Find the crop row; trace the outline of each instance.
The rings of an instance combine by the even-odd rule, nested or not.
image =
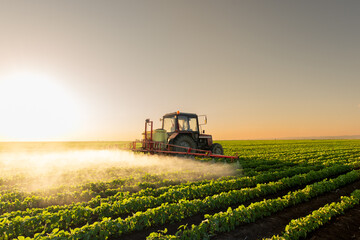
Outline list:
[[[49,235],[49,238],[58,237],[63,237],[75,239],[81,239],[86,237],[91,238],[102,238],[104,234],[118,236],[148,227],[156,225],[161,225],[170,222],[179,221],[187,217],[211,210],[217,209],[221,206],[229,206],[247,201],[255,198],[261,196],[274,193],[284,189],[305,184],[315,180],[330,176],[336,173],[336,169],[341,169],[341,166],[321,170],[316,172],[314,171],[289,178],[284,178],[277,182],[273,182],[266,184],[259,184],[254,188],[246,188],[239,190],[235,190],[213,196],[209,196],[202,200],[197,199],[193,200],[182,200],[177,203],[170,204],[166,203],[156,208],[150,208],[144,212],[138,212],[132,216],[125,219],[119,218],[112,220],[109,218],[105,218],[100,222],[96,222],[90,225],[86,225],[80,228],[73,229],[69,232],[63,230],[57,231],[63,227],[56,224],[49,226],[53,229],[56,228],[57,230]],[[353,171],[344,176],[353,176],[353,178],[358,178],[360,173]],[[6,235],[9,237],[14,236],[14,227],[11,227],[11,231]],[[37,235],[39,239],[41,234]]]
[[[140,205],[133,203],[138,202],[151,201],[146,199],[161,197],[158,203],[168,202],[169,201],[173,202],[183,198],[192,199],[199,198],[225,191],[254,186],[259,183],[263,183],[298,174],[308,172],[315,169],[320,169],[320,167],[299,167],[279,172],[268,173],[252,177],[243,177],[234,179],[206,181],[183,184],[155,189],[148,188],[134,194],[130,195],[127,193],[120,192],[114,196],[103,198],[97,197],[85,203],[76,203],[66,206],[52,206],[42,209],[36,208],[30,209],[31,207],[30,200],[36,201],[38,197],[29,197],[23,202],[16,201],[0,203],[0,208],[12,212],[1,215],[1,218],[5,218],[10,219],[19,216],[23,217],[28,216],[34,216],[44,212],[54,213],[63,210],[69,210],[87,207],[95,208],[100,206],[105,203],[112,204],[122,201],[122,205],[127,206],[131,205],[136,206]],[[147,205],[141,209],[137,208],[138,209],[123,207],[128,211],[120,213],[123,214],[144,210]],[[351,167],[346,167],[342,167],[343,171],[349,171]],[[14,211],[14,210],[28,208],[26,211]]]
[[[157,197],[161,195],[164,200],[175,201],[180,198],[173,195],[183,194],[183,198],[191,199],[203,197],[204,195],[212,193],[212,194],[246,187],[252,187],[259,183],[263,183],[280,179],[280,178],[308,172],[315,169],[319,169],[319,167],[299,167],[297,168],[289,169],[285,171],[263,174],[256,177],[244,177],[235,179],[208,181],[202,181],[200,185],[198,182],[188,184],[178,185],[164,188],[154,189],[146,189],[134,194],[130,196],[125,193],[119,193],[114,197],[110,197],[106,199],[101,199],[99,196],[86,203],[79,203],[66,206],[53,206],[43,209],[28,209],[25,211],[16,211],[4,214],[0,217],[10,219],[19,216],[34,216],[42,212],[56,212],[62,210],[70,210],[79,207],[89,207],[94,208],[106,203],[112,204],[112,203],[120,201],[128,205],[137,201],[140,197],[143,201],[145,197],[153,196]],[[341,168],[343,172],[351,170],[349,169],[351,168],[343,166]],[[133,211],[137,211],[140,209],[136,209]],[[208,189],[213,191],[211,193]]]
[[[178,181],[164,179],[160,181],[144,181],[138,182],[134,185],[130,186],[122,186],[125,184],[131,182],[132,178],[123,178],[109,181],[91,182],[76,186],[62,186],[50,189],[43,192],[29,193],[22,192],[4,191],[0,191],[0,214],[13,211],[22,210],[29,208],[42,208],[54,205],[64,205],[76,202],[86,202],[100,195],[101,198],[107,198],[115,195],[115,199],[117,199],[116,193],[129,191],[129,193],[139,191],[136,189],[159,188],[170,186],[181,187],[184,185],[196,185],[210,182],[212,180],[205,180],[188,183],[181,183]],[[247,170],[248,175],[255,176],[262,173],[262,171],[267,170],[270,172],[281,171],[295,164],[289,163],[282,163],[278,161],[262,161],[261,167],[258,163],[256,168],[260,171],[251,170]],[[164,193],[160,191],[165,189],[159,189],[159,195]],[[228,179],[235,177],[227,177]],[[124,194],[120,194],[122,198]]]
[[[77,188],[83,188],[86,190],[78,191],[70,191],[58,193],[54,195],[48,195],[36,193],[31,194],[22,192],[3,191],[0,195],[0,214],[19,210],[23,211],[29,208],[42,208],[54,205],[64,205],[79,202],[81,203],[90,201],[93,199],[113,199],[118,200],[131,195],[130,191],[134,192],[138,189],[143,189],[139,191],[143,195],[152,193],[151,188],[159,187],[159,192],[164,191],[170,186],[178,187],[182,185],[186,185],[189,183],[180,183],[176,181],[164,179],[164,180],[157,182],[140,182],[133,186],[122,189],[118,189],[106,188],[109,182],[97,182],[84,184],[87,187],[80,186]],[[189,185],[194,185],[208,183],[212,180],[204,180],[190,183]],[[116,179],[110,182],[120,181],[122,179]]]
[[[122,186],[126,179],[116,179],[106,182],[103,181],[99,182],[92,182],[77,186],[71,187],[67,191],[62,190],[63,186],[42,192],[30,193],[15,191],[2,191],[0,194],[0,214],[13,211],[22,210],[29,208],[42,208],[54,205],[64,205],[76,202],[86,202],[98,196],[104,198],[113,196],[120,192],[126,192],[129,196],[132,192],[136,192],[142,189],[151,188],[156,188],[179,185],[182,182],[166,179],[155,182],[151,182],[145,181],[134,183],[128,186]],[[72,189],[78,189],[76,190],[70,190]],[[57,194],[56,191],[60,191]]]
[[[360,200],[360,190],[355,190],[349,197],[345,196],[341,197],[341,202],[334,202],[326,205],[314,211],[310,214],[306,216],[297,219],[293,219],[285,228],[285,230],[281,236],[274,236],[270,239],[275,240],[296,240],[302,238],[306,238],[307,234],[313,231],[322,226],[329,221],[334,217],[344,213],[344,211],[353,207],[359,204]]]
[[[205,219],[200,225],[192,225],[191,229],[180,230],[174,235],[165,235],[161,233],[153,233],[146,239],[208,239],[209,237],[219,233],[228,232],[235,229],[239,225],[253,222],[259,219],[280,211],[288,207],[298,204],[325,193],[346,185],[359,179],[360,177],[360,172],[356,170],[340,176],[335,179],[326,180],[309,185],[308,185],[303,189],[289,193],[276,199],[271,199],[253,203],[247,207],[241,205],[235,209],[230,208],[225,212],[220,212],[213,215],[205,215]]]
[[[259,174],[261,174],[265,172],[270,172],[279,171],[283,169],[285,169],[302,166],[302,167],[309,166],[311,165],[306,164],[302,164],[298,165],[290,162],[282,162],[274,164],[270,161],[269,163],[265,160],[256,162],[255,166],[254,167],[252,163],[251,165],[253,166],[246,166],[246,164],[241,163],[242,171],[244,171],[247,176],[255,176]]]

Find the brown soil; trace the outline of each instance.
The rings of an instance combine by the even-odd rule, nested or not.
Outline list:
[[[307,239],[312,240],[346,240],[355,239],[360,240],[360,204],[358,206],[345,212],[345,214],[341,216],[337,217],[333,219],[328,223],[319,229],[310,234]]]

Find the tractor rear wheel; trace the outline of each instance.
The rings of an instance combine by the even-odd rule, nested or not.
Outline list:
[[[211,150],[213,154],[222,155],[224,154],[224,152],[222,147],[219,143],[215,143],[211,146]]]
[[[174,150],[178,152],[186,152],[189,150],[186,148],[191,148],[194,149],[196,148],[196,144],[194,140],[189,136],[185,135],[181,135],[176,138],[174,142],[174,145],[179,146],[181,147],[175,147],[174,146]],[[195,152],[194,150],[190,152]],[[180,148],[182,147],[186,147],[184,148]]]

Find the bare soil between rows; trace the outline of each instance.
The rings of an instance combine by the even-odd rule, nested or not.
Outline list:
[[[344,195],[349,195],[351,192],[360,187],[360,180],[359,180],[340,189],[315,198],[308,202],[292,207],[263,219],[258,220],[257,222],[240,226],[232,232],[220,234],[212,239],[247,239],[245,240],[253,239],[257,239],[265,237],[270,237],[277,234],[281,234],[285,227],[292,219],[308,215],[313,211],[321,207],[327,203],[340,200],[340,197]],[[167,234],[175,234],[180,226],[187,224],[189,228],[193,224],[200,224],[204,219],[204,213],[202,213],[186,219],[180,222],[171,223],[160,226],[156,226],[137,232],[130,233],[120,237],[111,239],[145,239],[151,232],[155,232],[159,230],[168,229]],[[287,189],[278,193],[255,199],[242,203],[246,206],[254,202],[261,201],[265,199],[277,198],[286,194],[290,191],[300,189],[304,186],[291,189]],[[216,209],[218,210],[209,211],[205,214],[214,214],[221,211],[226,211],[228,207]],[[230,207],[235,208],[240,204]]]
[[[334,240],[360,240],[360,205],[345,212],[345,214],[337,217],[333,219],[322,227],[310,234],[307,239],[312,240],[329,240],[327,239]]]

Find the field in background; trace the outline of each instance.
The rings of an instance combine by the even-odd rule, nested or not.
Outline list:
[[[267,140],[263,141],[221,141],[226,155],[239,155],[239,161],[230,162],[220,159],[193,159],[135,154],[119,150],[127,142],[79,142],[57,143],[0,143],[0,233],[0,239],[10,239],[22,236],[38,239],[62,238],[67,239],[170,239],[174,238],[191,239],[258,239],[280,235],[293,240],[295,236],[320,237],[337,240],[340,233],[349,237],[357,235],[359,225],[360,173],[360,140]],[[348,229],[347,233],[341,233],[344,226]]]

